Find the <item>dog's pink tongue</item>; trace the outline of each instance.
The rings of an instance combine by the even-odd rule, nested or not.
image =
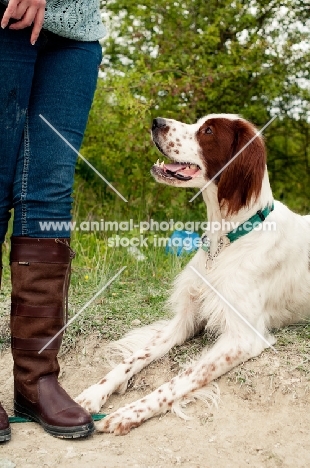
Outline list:
[[[197,167],[187,167],[185,168],[180,171],[177,172],[180,173],[185,176],[191,176],[195,174],[199,171],[199,168]]]
[[[165,164],[164,166],[164,170],[172,174],[170,175],[178,174],[182,175],[185,177],[189,177],[193,176],[197,173],[199,172],[199,168],[194,166],[189,166],[184,164],[178,163],[180,164]]]
[[[169,171],[173,173],[176,173],[186,168],[186,165],[178,164],[165,164],[164,167],[164,169]]]

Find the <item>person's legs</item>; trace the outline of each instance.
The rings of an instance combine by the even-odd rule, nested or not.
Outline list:
[[[26,116],[31,90],[35,62],[38,51],[29,44],[29,30],[27,29],[18,32],[0,28],[0,287],[1,285],[2,261],[2,246],[8,226],[12,204],[12,193],[15,169],[18,154],[23,141],[23,135]],[[6,414],[0,404],[0,443],[10,439],[10,430]],[[0,4],[0,21],[5,10],[4,6]]]
[[[27,29],[18,32],[0,28],[0,140],[0,245],[4,242],[5,235],[8,227],[8,221],[10,217],[10,211],[12,207],[12,190],[17,158],[23,139],[23,134],[30,95],[32,85],[32,81],[37,53],[36,49],[31,46],[28,39],[29,33]],[[1,20],[5,8],[0,4],[0,18]]]
[[[61,223],[71,221],[71,195],[77,154],[41,119],[40,114],[78,151],[81,145],[96,85],[101,57],[101,48],[98,42],[84,43],[58,37],[50,33],[47,33],[47,43],[39,52],[34,74],[32,90],[25,129],[25,143],[19,154],[13,192],[14,220],[13,236],[23,236],[51,238],[70,236],[70,231],[60,225],[54,230],[42,230],[41,222],[50,221]]]
[[[71,194],[76,158],[76,154],[39,116],[44,116],[78,151],[81,144],[97,80],[101,49],[98,43],[83,43],[60,38],[45,32],[47,41],[44,47],[40,48],[36,64],[24,135],[24,146],[19,153],[13,189],[14,220],[11,255],[12,291],[11,325],[14,366],[14,406],[16,415],[25,415],[40,423],[47,432],[59,437],[74,438],[86,436],[93,432],[94,426],[90,416],[70,398],[57,382],[59,369],[57,355],[61,342],[61,334],[51,342],[55,335],[62,329],[64,322],[64,293],[67,289],[72,252],[68,240],[70,233],[64,226],[49,231],[41,229],[40,223],[45,221],[66,222],[71,220]]]

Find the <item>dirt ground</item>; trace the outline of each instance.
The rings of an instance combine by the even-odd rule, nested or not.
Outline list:
[[[267,351],[259,357],[233,370],[218,381],[221,394],[221,400],[218,408],[209,409],[199,402],[190,404],[186,410],[192,419],[184,421],[171,414],[153,418],[124,437],[97,433],[87,440],[60,440],[47,435],[40,426],[34,423],[12,424],[12,441],[0,446],[0,466],[24,468],[41,467],[86,467],[103,468],[107,467],[162,468],[181,466],[191,468],[234,468],[253,467],[257,468],[310,467],[310,416],[309,405],[310,399],[309,374],[300,368],[303,356],[288,355],[285,349],[277,354]],[[79,346],[79,350],[62,358],[61,383],[72,396],[76,396],[82,390],[102,377],[106,370],[102,344],[90,339]],[[173,376],[176,372],[167,357],[145,369],[132,383],[131,388],[124,396],[115,395],[107,403],[102,412],[111,412],[126,403],[139,398]],[[1,401],[12,416],[12,360],[9,352],[5,350],[0,359],[0,372],[2,379]]]

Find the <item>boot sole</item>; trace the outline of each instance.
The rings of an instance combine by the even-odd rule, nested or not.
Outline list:
[[[10,441],[11,437],[11,429],[9,428],[5,429],[0,431],[0,443]]]
[[[89,436],[94,432],[95,428],[94,423],[92,422],[88,424],[80,426],[65,427],[55,426],[50,425],[46,423],[34,413],[29,409],[22,406],[15,401],[14,402],[14,412],[16,416],[27,418],[34,422],[36,422],[40,424],[46,432],[55,437],[59,438],[68,439],[72,439],[85,438]]]

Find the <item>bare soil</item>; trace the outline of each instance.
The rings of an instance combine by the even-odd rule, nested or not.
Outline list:
[[[239,468],[248,467],[263,468],[310,467],[310,413],[309,408],[310,398],[309,357],[283,347],[277,355],[268,350],[259,357],[240,366],[218,380],[221,396],[220,407],[209,409],[199,402],[190,404],[187,408],[187,414],[192,418],[187,422],[169,413],[150,420],[124,437],[97,433],[87,440],[63,440],[54,438],[45,433],[41,427],[34,423],[12,424],[12,441],[0,446],[0,466],[7,459],[20,468],[45,467],[103,467],[164,468],[178,466],[193,468]],[[61,358],[62,372],[60,378],[61,383],[72,396],[78,395],[83,389],[97,381],[108,369],[104,361],[103,343],[90,338],[79,345],[77,350]],[[165,357],[140,373],[132,382],[126,394],[113,396],[102,411],[108,413],[129,402],[141,397],[174,375],[177,370],[170,357]],[[12,415],[12,359],[9,351],[4,351],[0,359],[0,374],[2,378],[2,388],[0,397],[7,411]]]

